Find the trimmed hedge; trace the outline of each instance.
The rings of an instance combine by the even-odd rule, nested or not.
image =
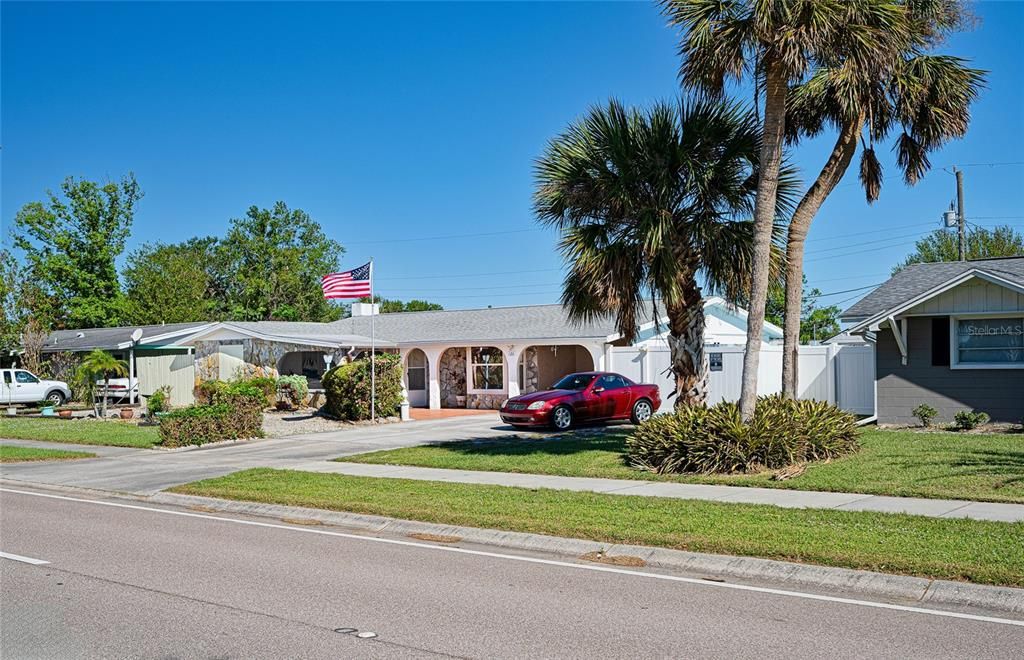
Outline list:
[[[370,419],[371,392],[370,359],[361,359],[335,367],[326,373],[322,379],[326,400],[324,412],[336,418],[353,421]],[[377,416],[382,417],[392,416],[398,413],[402,400],[402,366],[400,356],[393,354],[378,354],[375,359],[376,383],[376,400]]]
[[[753,417],[748,424],[743,424],[737,404],[724,402],[708,408],[701,406],[682,406],[670,414],[655,416],[641,425],[627,440],[628,459],[634,466],[660,473],[737,473],[780,468],[809,461],[835,458],[857,450],[859,446],[854,416],[826,402],[807,400],[790,400],[778,395],[758,398]]]
[[[262,390],[246,383],[220,384],[203,390],[210,393],[211,402],[198,404],[170,412],[161,419],[160,427],[161,445],[168,447],[175,447],[187,445],[199,445],[222,440],[262,437],[262,412],[267,400]]]

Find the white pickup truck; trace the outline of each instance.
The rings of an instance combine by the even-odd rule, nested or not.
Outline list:
[[[66,382],[41,379],[25,369],[0,369],[0,404],[16,403],[27,404],[34,403],[46,400],[55,405],[60,405],[71,398],[71,391]]]

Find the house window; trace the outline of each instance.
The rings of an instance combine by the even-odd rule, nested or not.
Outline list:
[[[473,347],[470,352],[471,356],[472,389],[479,390],[504,390],[503,355],[500,349],[492,347]]]
[[[1024,317],[956,318],[953,323],[956,364],[961,367],[980,368],[1024,368]]]

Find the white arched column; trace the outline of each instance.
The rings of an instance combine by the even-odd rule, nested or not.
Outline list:
[[[428,408],[434,410],[441,408],[439,373],[440,359],[446,347],[441,348],[428,348],[422,349],[427,358],[428,378]]]
[[[521,353],[527,346],[523,345],[513,344],[505,347],[504,356],[506,379],[506,385],[507,397],[511,398],[517,396],[521,393],[521,384],[519,383],[518,364]]]
[[[594,366],[594,370],[600,371],[604,371],[608,370],[608,363],[611,360],[606,360],[606,354],[610,356],[610,346],[606,349],[606,345],[603,343],[591,343],[583,344],[584,348],[589,352]]]

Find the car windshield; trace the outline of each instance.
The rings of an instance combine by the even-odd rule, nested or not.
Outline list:
[[[554,385],[552,389],[571,390],[584,390],[592,381],[595,376],[584,374],[572,374],[563,378]]]

